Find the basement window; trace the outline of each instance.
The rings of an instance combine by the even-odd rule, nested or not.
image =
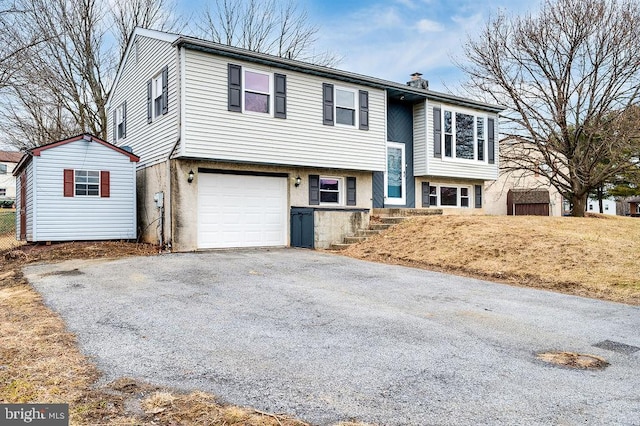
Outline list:
[[[470,207],[470,201],[471,187],[469,186],[442,185],[442,186],[429,186],[429,204],[433,207],[445,207],[468,208]]]
[[[343,185],[342,178],[326,177],[320,177],[320,185],[319,189],[320,193],[320,203],[325,204],[342,205],[342,191]]]

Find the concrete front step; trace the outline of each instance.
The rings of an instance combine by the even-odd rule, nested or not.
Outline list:
[[[346,244],[353,244],[357,243],[362,242],[368,239],[368,236],[347,236],[349,237],[344,237],[343,242]]]
[[[351,246],[353,244],[341,243],[333,243],[332,245],[331,243],[330,249],[333,250],[340,251],[345,249]]]
[[[369,230],[376,231],[382,231],[387,229],[393,226],[393,224],[387,223],[370,223],[369,228]]]
[[[380,217],[379,219],[382,223],[387,224],[398,224],[408,219],[406,218],[408,217],[397,217],[393,216],[395,217]]]
[[[373,208],[372,211],[372,215],[376,216],[385,217],[392,217],[415,216],[440,215],[444,214],[442,209],[422,208]]]
[[[382,230],[378,229],[367,229],[365,230],[360,230],[356,232],[355,236],[360,237],[368,237],[379,234]]]

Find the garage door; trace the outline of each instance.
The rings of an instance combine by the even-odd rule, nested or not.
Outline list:
[[[217,248],[283,246],[287,244],[287,179],[282,177],[200,173],[198,177],[198,248]]]

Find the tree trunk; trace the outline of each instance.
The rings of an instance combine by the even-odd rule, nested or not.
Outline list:
[[[587,194],[579,196],[580,195],[574,195],[571,200],[573,206],[572,217],[584,217],[585,215],[587,200]]]
[[[604,214],[603,202],[604,194],[604,189],[602,185],[600,186],[599,186],[597,190],[597,194],[599,205],[599,213]]]

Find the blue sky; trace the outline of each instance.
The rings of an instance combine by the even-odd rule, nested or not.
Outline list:
[[[474,37],[490,15],[502,10],[509,14],[522,14],[539,7],[539,0],[447,0],[298,0],[306,9],[312,22],[320,27],[316,45],[319,51],[332,51],[343,59],[336,68],[403,83],[408,81],[410,74],[417,71],[423,73],[423,78],[429,80],[431,89],[463,95],[460,91],[460,84],[464,76],[454,64],[454,59],[464,60],[462,47],[469,35]],[[198,10],[207,0],[190,1],[186,0],[177,0],[179,8]]]

